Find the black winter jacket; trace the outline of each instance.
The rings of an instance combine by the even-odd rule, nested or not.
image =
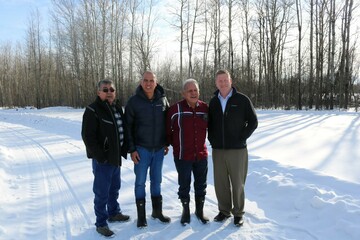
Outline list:
[[[87,157],[95,159],[101,163],[109,162],[107,163],[117,166],[121,166],[121,156],[126,158],[128,150],[128,143],[126,135],[127,132],[126,121],[122,108],[118,100],[115,101],[115,107],[120,114],[123,122],[124,134],[124,141],[122,147],[120,148],[118,127],[117,127],[112,109],[107,101],[102,101],[98,96],[93,103],[87,106],[83,115],[82,130],[81,135],[86,147]]]
[[[215,91],[215,96],[210,100],[209,107],[208,135],[208,139],[213,149],[237,149],[246,148],[246,141],[256,129],[258,125],[257,117],[253,106],[249,98],[244,94],[237,92],[235,88],[233,88],[232,96],[228,99],[224,113],[223,113],[220,101],[218,97],[219,90]]]
[[[163,88],[158,83],[155,91],[153,100],[149,100],[146,96],[140,84],[137,88],[135,95],[131,96],[126,104],[125,115],[128,126],[129,152],[135,152],[137,145],[145,148],[149,150],[158,150],[166,145],[166,113],[169,107],[168,99],[165,96]]]

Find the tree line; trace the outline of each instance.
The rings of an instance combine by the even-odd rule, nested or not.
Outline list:
[[[36,9],[29,13],[25,41],[15,43],[0,43],[0,106],[6,107],[21,106],[34,106],[38,108],[61,105],[66,106],[83,107],[93,100],[96,92],[96,83],[101,79],[110,78],[114,81],[120,98],[125,102],[134,91],[143,71],[151,69],[156,73],[160,83],[165,89],[171,104],[181,98],[180,91],[182,81],[188,78],[196,78],[200,84],[201,99],[208,101],[215,91],[214,74],[219,68],[229,69],[236,88],[250,97],[256,108],[311,109],[358,108],[360,97],[359,69],[360,65],[358,44],[359,30],[356,23],[359,19],[356,14],[359,2],[352,0],[337,1],[333,0],[174,0],[167,5],[155,0],[52,0],[49,28],[44,29],[43,18]],[[172,56],[158,57],[159,45],[157,25],[161,16],[161,11],[168,11],[167,26],[175,31],[177,44]]]

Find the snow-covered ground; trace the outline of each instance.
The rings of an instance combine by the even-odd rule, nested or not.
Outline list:
[[[233,227],[232,218],[223,223],[210,222],[206,226],[197,221],[194,215],[194,198],[191,203],[192,215],[192,222],[184,227],[180,225],[181,205],[177,197],[177,175],[172,158],[171,151],[164,161],[162,192],[164,200],[164,213],[172,218],[172,222],[166,226],[150,218],[151,211],[150,196],[147,196],[147,207],[148,225],[147,229],[137,229],[136,224],[136,207],[134,201],[133,185],[134,181],[133,163],[129,160],[123,162],[122,173],[122,187],[120,193],[120,202],[123,212],[131,216],[131,221],[124,223],[110,223],[110,227],[116,234],[115,239],[302,239],[360,239],[360,113],[333,111],[272,111],[258,110],[259,126],[248,142],[250,161],[246,189],[245,224],[240,228]],[[91,162],[86,158],[84,146],[80,136],[83,109],[75,109],[63,107],[54,107],[40,110],[32,109],[0,109],[0,239],[83,239],[90,240],[102,238],[95,231],[94,222]],[[218,213],[213,184],[211,149],[210,149],[208,183],[205,210],[206,215],[211,219]]]

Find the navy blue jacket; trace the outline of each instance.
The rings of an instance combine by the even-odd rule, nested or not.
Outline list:
[[[244,94],[237,92],[235,88],[233,88],[232,96],[228,99],[224,113],[223,113],[220,101],[218,97],[219,90],[215,91],[215,96],[210,100],[209,107],[208,130],[208,139],[213,149],[237,149],[246,148],[246,141],[256,129],[258,125],[257,117],[253,106],[249,98]]]
[[[98,96],[93,103],[86,107],[83,117],[81,135],[86,147],[87,157],[95,159],[101,163],[107,162],[110,164],[117,166],[121,166],[121,156],[126,158],[128,150],[127,138],[126,135],[127,131],[125,117],[120,103],[117,99],[115,102],[115,107],[120,114],[123,122],[124,134],[124,141],[122,146],[120,148],[118,128],[116,124],[113,112],[110,107],[109,103],[106,101],[102,101]]]
[[[163,88],[158,83],[154,93],[154,98],[150,101],[146,96],[140,84],[137,88],[135,95],[131,96],[126,104],[125,115],[128,126],[129,153],[135,152],[137,145],[145,148],[149,150],[158,150],[166,145],[166,113],[169,107],[168,99],[165,96]]]

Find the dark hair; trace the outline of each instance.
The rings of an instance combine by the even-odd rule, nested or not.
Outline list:
[[[97,84],[98,91],[99,89],[100,91],[101,85],[108,84],[113,85],[113,81],[110,79],[102,79],[104,80],[100,80]]]

